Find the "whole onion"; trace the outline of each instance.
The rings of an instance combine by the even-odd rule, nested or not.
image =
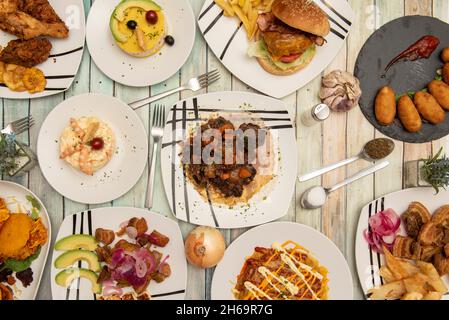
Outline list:
[[[200,226],[193,230],[186,239],[185,244],[185,251],[187,259],[191,264],[204,269],[213,267],[220,262],[224,255],[226,244],[223,235],[217,229],[209,227]]]
[[[336,70],[323,77],[319,96],[322,102],[328,105],[333,111],[348,111],[355,107],[358,103],[362,93],[359,80],[354,76],[348,72],[339,70]]]

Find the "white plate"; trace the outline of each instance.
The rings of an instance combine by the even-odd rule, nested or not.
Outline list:
[[[353,300],[353,286],[352,277],[347,263],[343,255],[334,243],[321,233],[310,227],[296,223],[288,222],[276,222],[257,227],[245,233],[235,240],[226,250],[223,260],[219,263],[214,272],[211,290],[211,296],[213,300],[235,300],[232,291],[242,268],[247,257],[251,256],[257,246],[270,248],[274,242],[282,243],[288,240],[291,240],[303,246],[307,249],[316,257],[321,265],[328,269],[329,287],[329,300]]]
[[[316,77],[331,63],[342,47],[354,21],[354,13],[346,0],[314,0],[316,4],[324,10],[329,17],[332,31],[326,38],[327,42],[323,47],[318,47],[316,56],[307,68],[289,76],[275,76],[265,71],[259,64],[255,58],[251,58],[246,54],[249,44],[246,33],[242,25],[237,23],[236,18],[228,18],[223,15],[223,10],[215,4],[213,0],[206,0],[198,18],[199,27],[206,41],[214,53],[229,71],[241,80],[258,91],[277,98],[282,98],[301,88]]]
[[[194,224],[211,226],[219,228],[235,228],[248,227],[272,221],[282,217],[287,213],[293,195],[297,172],[297,153],[295,131],[286,108],[283,102],[265,96],[244,92],[216,92],[195,97],[184,100],[175,105],[170,111],[164,131],[161,158],[162,174],[164,186],[168,201],[173,213],[178,219]],[[186,127],[187,131],[215,114],[226,116],[231,112],[243,113],[250,112],[254,116],[263,119],[266,126],[271,128],[271,133],[274,139],[274,153],[279,155],[277,174],[270,182],[249,201],[249,205],[237,205],[232,208],[221,205],[209,205],[185,178],[180,155],[182,148],[178,141],[185,141],[187,135],[182,128]],[[175,125],[172,121],[176,118]],[[246,107],[242,108],[245,103]]]
[[[142,87],[157,84],[167,79],[177,72],[185,63],[193,47],[196,31],[194,14],[188,0],[155,0],[163,8],[167,21],[168,27],[167,34],[173,36],[176,44],[172,47],[165,45],[158,54],[145,58],[132,57],[121,50],[115,43],[109,27],[110,16],[120,0],[96,0],[91,7],[87,24],[87,43],[89,51],[95,63],[101,71],[113,80],[122,84],[135,87]]]
[[[27,196],[32,196],[38,201],[42,208],[40,212],[40,216],[45,227],[46,227],[48,234],[48,240],[41,248],[38,258],[32,262],[31,267],[33,274],[33,282],[28,287],[24,288],[19,280],[16,281],[14,292],[15,299],[24,300],[33,300],[36,298],[45,266],[50,246],[51,237],[51,225],[47,210],[39,198],[32,192],[26,188],[18,184],[0,180],[0,198],[5,199],[8,204],[9,197],[14,197],[17,202],[28,211],[30,211],[32,207],[26,197]],[[18,209],[16,205],[9,205],[8,208],[14,212]]]
[[[70,199],[81,203],[96,204],[112,201],[126,193],[137,183],[143,172],[146,164],[148,152],[148,139],[146,131],[139,117],[129,106],[117,99],[109,96],[97,94],[84,94],[67,99],[52,110],[43,123],[38,137],[37,152],[40,166],[44,176],[52,187],[62,195]],[[75,169],[59,158],[59,141],[61,132],[68,124],[71,117],[79,118],[83,116],[94,116],[108,123],[115,134],[116,139],[117,151],[107,165],[92,176],[86,175]]]
[[[10,90],[2,85],[0,87],[0,97],[12,99],[30,99],[48,96],[60,93],[68,89],[72,84],[79,68],[83,54],[85,38],[85,16],[83,0],[66,0],[62,1],[54,0],[49,0],[50,3],[61,18],[69,28],[69,37],[66,39],[47,38],[51,41],[53,47],[48,60],[42,64],[38,65],[37,68],[41,69],[47,78],[47,85],[45,91],[31,95],[27,92],[15,92]],[[5,46],[9,41],[18,38],[0,30],[0,45]]]
[[[389,194],[375,200],[364,207],[361,212],[357,230],[355,248],[355,254],[358,276],[365,296],[370,288],[381,285],[381,278],[379,274],[379,268],[385,264],[384,256],[370,249],[363,235],[363,231],[368,227],[368,223],[369,217],[382,210],[390,208],[395,210],[396,213],[400,215],[406,211],[410,203],[414,201],[420,202],[426,206],[429,211],[433,214],[437,209],[443,205],[449,204],[449,191],[442,191],[436,195],[434,188],[411,188]],[[405,235],[405,229],[402,225],[399,234]],[[449,284],[449,277],[446,276],[444,280],[447,286]],[[449,300],[449,296],[445,295],[442,299]]]
[[[95,234],[95,229],[100,228],[109,229],[115,231],[120,229],[119,225],[124,222],[134,217],[142,217],[146,219],[148,226],[149,232],[155,229],[162,233],[170,238],[168,245],[163,248],[155,248],[165,256],[170,255],[168,261],[172,272],[171,276],[161,283],[151,282],[148,288],[148,293],[152,295],[153,299],[162,300],[184,300],[187,280],[187,265],[184,252],[184,244],[181,232],[177,223],[158,214],[150,212],[144,209],[122,207],[110,207],[108,208],[100,208],[78,213],[65,218],[59,230],[56,241],[64,237],[74,234]],[[60,286],[54,281],[55,277],[60,270],[54,267],[54,260],[63,252],[54,251],[52,256],[51,279],[51,284],[52,296],[54,300],[93,300],[94,296],[91,290],[91,285],[87,280],[81,279],[79,287],[79,295],[77,299],[76,280],[69,289]],[[115,241],[119,241],[117,236]]]

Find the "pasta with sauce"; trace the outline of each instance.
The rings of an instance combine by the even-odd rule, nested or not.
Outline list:
[[[319,264],[318,260],[306,249],[293,241],[287,241],[283,244],[274,243],[271,248],[256,247],[251,257],[247,258],[243,267],[237,279],[237,283],[233,290],[235,298],[239,300],[326,300],[328,297],[328,285],[329,279],[327,278],[328,270]]]

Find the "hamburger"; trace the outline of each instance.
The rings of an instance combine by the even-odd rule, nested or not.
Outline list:
[[[275,0],[272,6],[272,11],[268,13],[263,13],[259,15],[257,20],[258,30],[256,36],[257,40],[251,44],[248,50],[249,57],[256,57],[261,66],[268,72],[275,75],[289,75],[295,73],[308,65],[312,60],[316,53],[316,46],[320,46],[324,45],[325,41],[324,37],[330,33],[330,25],[327,16],[324,11],[320,8],[311,0]]]

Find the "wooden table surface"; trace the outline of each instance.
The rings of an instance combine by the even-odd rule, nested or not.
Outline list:
[[[304,211],[299,204],[299,199],[303,191],[311,186],[319,184],[330,186],[370,164],[362,161],[307,183],[297,183],[289,211],[283,220],[306,224],[321,231],[336,243],[346,257],[353,274],[356,299],[363,299],[355,270],[354,247],[355,232],[360,210],[367,203],[380,196],[403,188],[403,164],[407,161],[429,156],[443,145],[449,146],[449,137],[429,144],[415,145],[398,142],[389,167],[381,172],[355,183],[344,189],[333,194],[324,208],[314,211]],[[31,114],[37,123],[29,132],[19,136],[22,141],[29,142],[34,150],[40,127],[46,116],[57,104],[72,96],[88,92],[102,93],[115,96],[126,102],[131,102],[178,86],[191,77],[216,68],[221,70],[222,80],[208,88],[206,92],[235,90],[242,91],[253,91],[228,72],[215,57],[198,31],[194,48],[187,62],[177,74],[165,82],[148,88],[130,88],[114,82],[102,74],[91,59],[86,46],[82,63],[73,86],[66,93],[40,99],[16,101],[1,99],[0,120],[4,126],[9,122]],[[297,129],[298,159],[299,172],[304,173],[318,166],[327,164],[356,154],[369,139],[382,136],[367,121],[357,107],[349,113],[332,114],[330,118],[321,125],[310,128],[304,127],[300,121],[301,113],[309,109],[318,102],[317,94],[320,86],[320,76],[300,90],[284,99]],[[358,52],[368,37],[378,28],[388,21],[406,15],[430,15],[449,22],[449,0],[349,0],[356,14],[356,21],[347,42],[333,62],[323,73],[336,69],[345,69],[352,72]],[[80,211],[87,210],[88,206],[70,201],[52,189],[43,177],[40,169],[36,167],[29,174],[12,180],[29,188],[39,196],[49,210],[54,238],[64,217]],[[188,274],[187,299],[209,299],[213,270],[200,270],[189,266]],[[135,187],[126,195],[112,202],[100,206],[125,206],[144,207],[147,170]],[[173,219],[163,190],[160,169],[157,173],[154,210]],[[50,280],[50,262],[49,258],[37,299],[51,299]],[[232,230],[224,232],[228,244],[246,230]],[[146,107],[137,111],[147,129],[150,110]],[[183,93],[164,100],[170,106],[180,99],[188,97],[192,93]],[[197,16],[203,4],[203,0],[190,0],[194,11]],[[180,222],[180,227],[185,235],[192,229],[192,225]],[[85,0],[86,17],[93,1]]]

